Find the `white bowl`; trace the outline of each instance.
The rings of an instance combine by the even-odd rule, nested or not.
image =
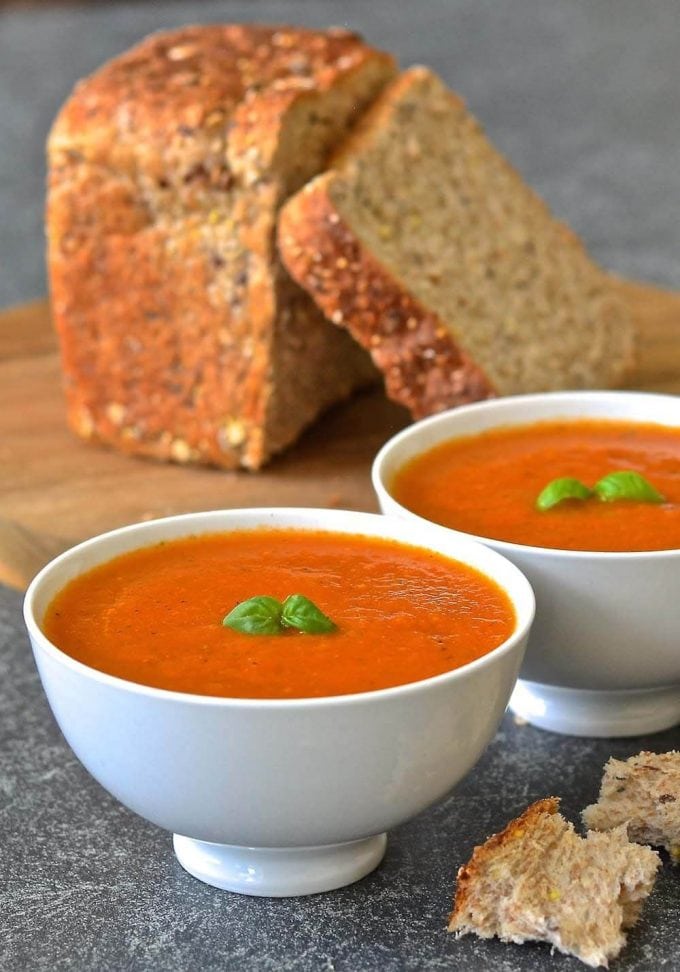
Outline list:
[[[38,574],[27,591],[24,614],[40,676],[55,717],[72,749],[92,775],[125,805],[152,822],[175,833],[174,848],[181,864],[196,877],[222,888],[258,895],[287,896],[329,890],[357,880],[378,865],[385,851],[386,830],[405,821],[445,795],[474,765],[496,730],[514,686],[535,609],[529,583],[511,563],[481,545],[448,535],[427,524],[420,526],[369,514],[326,510],[266,509],[222,511],[179,516],[126,527],[89,540],[55,559]],[[505,643],[477,660],[451,672],[399,687],[345,696],[287,700],[216,698],[146,687],[94,670],[63,653],[44,636],[39,625],[53,596],[73,577],[126,551],[185,535],[256,528],[264,526],[316,529],[392,539],[438,552],[473,566],[496,581],[508,593],[517,613],[516,631]]]
[[[648,552],[585,552],[535,547],[481,537],[473,537],[512,560],[527,576],[536,594],[537,611],[519,681],[510,704],[515,713],[540,727],[574,735],[605,736],[635,735],[665,729],[680,721],[680,549]],[[435,415],[412,425],[388,441],[374,460],[372,476],[382,511],[422,525],[428,522],[398,503],[390,493],[392,479],[405,463],[442,442],[497,427],[565,417],[610,418],[655,422],[674,427],[680,426],[680,397],[630,392],[571,392],[528,395],[486,401]],[[460,538],[472,536],[443,526],[444,533]]]

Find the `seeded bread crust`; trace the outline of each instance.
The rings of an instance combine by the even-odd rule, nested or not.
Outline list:
[[[534,802],[525,812],[482,845],[475,848],[470,862],[459,870],[453,912],[447,929],[460,935],[474,933],[483,938],[497,937],[508,942],[544,941],[566,954],[572,954],[591,967],[606,966],[626,945],[625,931],[637,922],[644,901],[651,891],[660,861],[655,851],[630,843],[623,826],[607,834],[591,833],[582,839],[558,812],[559,800],[553,797]]]
[[[633,333],[628,313],[605,274],[590,261],[575,233],[554,219],[547,208],[488,141],[462,101],[425,68],[410,68],[387,86],[334,156],[331,169],[312,181],[287,203],[279,217],[279,246],[285,266],[333,322],[350,330],[384,372],[389,394],[419,417],[481,397],[558,388],[611,386],[619,383],[632,364]],[[432,161],[438,151],[447,164]]]
[[[78,84],[57,118],[49,138],[48,257],[53,315],[61,345],[69,423],[79,435],[137,454],[178,461],[257,469],[275,452],[287,446],[322,409],[375,378],[370,359],[349,336],[328,325],[310,299],[294,285],[279,262],[274,243],[276,213],[283,200],[323,167],[330,152],[394,72],[393,58],[372,49],[350,32],[236,25],[187,28],[150,37]]]
[[[659,754],[644,751],[624,761],[610,758],[605,767],[598,802],[589,806],[582,813],[583,824],[591,830],[606,831],[625,825],[630,839],[638,843],[665,847],[674,863],[680,863],[680,752],[674,751]]]
[[[279,246],[284,262],[292,277],[310,294],[330,321],[349,330],[353,337],[369,351],[376,366],[383,373],[387,395],[407,408],[416,419],[451,406],[493,397],[497,393],[486,375],[451,339],[443,321],[408,292],[361,242],[336,209],[327,190],[335,176],[328,172],[315,179],[285,205],[279,217]]]

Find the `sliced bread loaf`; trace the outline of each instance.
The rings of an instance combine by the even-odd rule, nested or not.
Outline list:
[[[606,275],[592,263],[576,235],[559,222],[489,141],[462,102],[430,70],[413,67],[387,86],[335,157],[331,169],[310,182],[284,206],[279,221],[279,248],[290,273],[313,297],[329,319],[346,328],[368,350],[384,374],[388,393],[418,417],[459,403],[495,395],[543,390],[611,386],[620,381],[632,361],[633,333],[627,312]]]
[[[630,839],[639,843],[665,847],[675,862],[680,862],[680,752],[673,751],[665,753],[642,752],[624,761],[610,758],[605,767],[598,801],[584,810],[582,816],[585,826],[591,830],[606,831],[625,825]]]
[[[555,797],[537,801],[502,831],[475,848],[470,862],[459,870],[455,900],[448,930],[461,935],[473,932],[484,938],[496,936],[505,941],[520,943],[532,940],[548,942],[559,951],[574,955],[590,967],[604,966],[621,951],[626,941],[625,930],[637,922],[643,901],[651,892],[660,861],[657,852],[629,842],[624,825],[606,834],[589,833],[585,839],[575,834],[573,826],[558,813],[559,802]]]
[[[49,139],[48,253],[53,315],[61,344],[69,420],[79,434],[134,453],[179,461],[256,468],[295,438],[320,410],[376,376],[369,357],[350,337],[329,325],[307,295],[291,281],[278,259],[274,237],[279,204],[325,166],[329,154],[396,69],[392,60],[348,32],[215,24],[151,36],[80,83],[59,113]]]

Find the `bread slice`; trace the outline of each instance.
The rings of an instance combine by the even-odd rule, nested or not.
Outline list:
[[[277,211],[282,202],[325,166],[329,154],[395,71],[393,60],[345,30],[318,31],[250,25],[188,27],[150,37],[79,83],[57,118],[49,138],[48,259],[54,321],[60,338],[69,420],[78,434],[137,454],[179,461],[257,468],[296,437],[321,410],[377,376],[368,356],[352,339],[327,323],[310,298],[293,283],[279,261],[274,238]]]
[[[291,275],[311,294],[330,320],[348,329],[370,353],[385,377],[388,394],[418,417],[474,399],[542,390],[611,386],[620,382],[632,361],[633,331],[629,317],[609,278],[591,262],[577,236],[557,220],[485,136],[465,106],[429,69],[411,68],[387,86],[334,159],[332,169],[312,181],[287,203],[279,218],[279,248]]]
[[[605,767],[598,802],[586,808],[581,815],[585,826],[594,831],[606,831],[625,825],[630,839],[638,843],[664,847],[676,863],[680,862],[680,752],[674,751],[659,754],[644,751],[624,761],[610,758]]]
[[[618,955],[627,940],[624,930],[636,923],[644,900],[652,890],[659,861],[658,853],[628,842],[624,825],[606,834],[589,833],[584,840],[558,812],[559,800],[553,797],[534,802],[524,813],[474,851],[470,862],[459,870],[454,908],[447,930],[462,935],[473,932],[483,938],[498,937],[504,941],[519,943],[532,940],[549,942],[557,950],[575,956],[590,967],[607,966],[610,959]]]

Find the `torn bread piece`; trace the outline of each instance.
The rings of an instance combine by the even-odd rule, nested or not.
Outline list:
[[[598,801],[585,809],[581,817],[589,830],[607,831],[626,823],[629,839],[638,843],[664,847],[676,863],[680,863],[680,752],[674,751],[659,754],[644,751],[624,761],[610,758],[605,767]]]
[[[473,932],[483,938],[497,937],[507,942],[545,941],[561,952],[573,955],[591,967],[608,966],[609,960],[617,956],[626,943],[625,930],[636,923],[644,900],[651,893],[660,859],[656,852],[628,841],[624,825],[608,833],[590,833],[583,839],[558,812],[559,799],[552,797],[532,803],[523,814],[474,850],[471,860],[459,870],[454,908],[447,930],[461,935]]]
[[[550,390],[607,387],[619,384],[633,360],[633,326],[612,280],[590,260],[579,238],[557,219],[489,140],[463,102],[430,70],[415,66],[387,85],[336,153],[330,170],[313,179],[286,203],[279,217],[279,250],[290,273],[334,323],[346,328],[370,353],[384,375],[387,393],[418,418],[448,407],[491,396]]]

